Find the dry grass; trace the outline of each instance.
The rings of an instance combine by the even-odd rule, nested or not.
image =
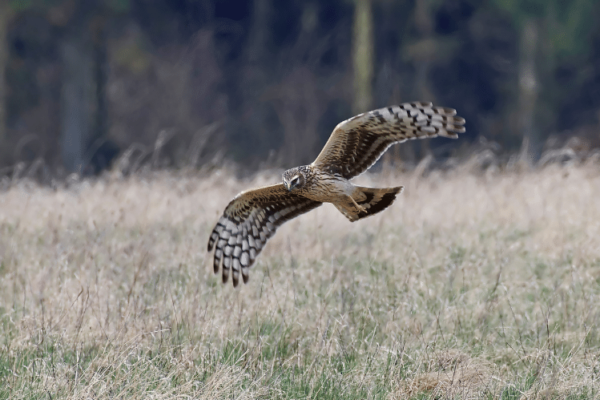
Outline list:
[[[224,172],[203,178],[157,174],[149,178],[110,179],[74,184],[71,188],[54,191],[21,183],[0,194],[0,398],[88,399],[263,398],[308,399],[490,398],[495,399],[600,398],[600,175],[596,166],[563,168],[549,167],[535,172],[474,174],[458,170],[421,177],[416,173],[385,177],[365,176],[359,180],[369,185],[404,184],[407,190],[387,212],[352,225],[329,204],[285,225],[274,237],[251,272],[250,283],[236,290],[213,276],[206,251],[207,235],[227,201],[240,190],[280,179],[272,174],[240,182]]]

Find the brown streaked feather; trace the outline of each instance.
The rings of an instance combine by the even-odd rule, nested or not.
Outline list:
[[[391,205],[395,201],[397,194],[401,193],[403,189],[403,186],[388,188],[371,188],[356,186],[352,197],[356,203],[358,205],[364,209],[360,210],[341,202],[334,204],[338,210],[352,222],[374,215],[382,211]]]
[[[222,265],[222,277],[224,284],[228,281],[230,269],[232,274],[233,285],[238,286],[240,271],[245,284],[249,278],[249,269],[269,238],[274,234],[277,228],[287,221],[320,206],[321,202],[314,201],[294,193],[289,193],[282,183],[240,193],[228,205],[211,233],[208,244],[208,251],[215,249],[213,261],[214,272],[217,273]]]
[[[463,118],[457,117],[454,109],[434,106],[430,103],[412,102],[375,110],[355,116],[337,125],[323,149],[312,165],[327,172],[338,174],[348,179],[359,175],[371,167],[392,144],[403,142],[410,139],[424,138],[440,136],[451,138],[458,138],[457,134],[465,131]]]

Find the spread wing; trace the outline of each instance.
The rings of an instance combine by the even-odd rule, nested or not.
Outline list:
[[[238,286],[240,269],[245,284],[248,280],[250,268],[267,241],[283,223],[323,204],[289,192],[282,183],[240,193],[230,202],[212,232],[208,244],[208,252],[215,248],[213,263],[214,270],[217,274],[222,263],[222,277],[223,283],[227,283],[230,269],[232,269],[233,286]]]
[[[439,136],[450,138],[458,138],[457,134],[465,131],[463,118],[457,117],[454,109],[434,106],[430,103],[412,102],[375,110],[355,116],[338,124],[313,165],[318,168],[333,173],[337,173],[348,179],[359,175],[371,167],[392,144],[403,142],[409,139],[428,138]]]

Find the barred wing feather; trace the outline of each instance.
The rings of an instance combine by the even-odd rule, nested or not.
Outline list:
[[[238,286],[240,271],[245,284],[248,280],[250,268],[268,240],[283,223],[315,208],[321,205],[321,202],[314,201],[288,191],[282,183],[271,186],[265,187],[240,193],[228,205],[212,232],[208,244],[208,251],[215,249],[213,261],[214,272],[218,273],[221,266],[223,283],[227,283],[231,269],[233,285]]]
[[[411,139],[440,137],[457,138],[457,134],[465,131],[463,118],[456,116],[456,111],[452,109],[434,106],[430,103],[412,102],[375,110],[361,114],[344,121],[337,125],[318,157],[313,163],[314,166],[330,173],[338,174],[347,179],[360,175],[372,166],[391,145]]]

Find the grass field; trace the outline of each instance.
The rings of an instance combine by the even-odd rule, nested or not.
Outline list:
[[[353,225],[329,204],[284,225],[269,243],[251,272],[249,284],[236,289],[214,277],[206,249],[207,235],[228,201],[240,190],[280,180],[275,173],[240,181],[223,172],[204,177],[158,173],[149,177],[113,178],[73,184],[70,188],[54,190],[20,182],[0,194],[0,399],[397,399],[470,398],[501,399],[600,398],[600,172],[597,165],[505,173],[438,172],[362,176],[360,182],[371,186],[405,184],[406,190],[389,210]]]

